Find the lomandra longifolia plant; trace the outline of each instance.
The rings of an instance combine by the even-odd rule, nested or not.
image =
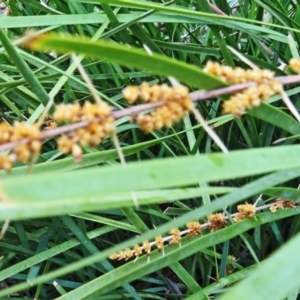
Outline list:
[[[298,189],[288,187],[291,180],[299,176],[298,145],[277,146],[271,143],[284,140],[286,144],[294,140],[300,132],[300,117],[294,99],[294,84],[300,81],[300,62],[295,51],[284,52],[281,42],[285,37],[281,32],[276,35],[274,28],[286,31],[281,24],[260,23],[256,20],[240,20],[225,14],[207,1],[173,1],[159,5],[159,1],[117,1],[66,1],[48,1],[39,5],[22,2],[20,9],[27,6],[37,14],[29,21],[39,27],[54,11],[60,34],[30,33],[17,41],[9,39],[14,30],[8,29],[7,36],[0,28],[0,41],[7,52],[2,59],[13,63],[20,72],[13,82],[0,82],[2,89],[22,83],[38,98],[28,112],[26,104],[20,109],[25,119],[16,112],[2,116],[0,127],[0,167],[3,179],[0,184],[0,198],[2,202],[2,220],[6,220],[1,233],[1,249],[10,243],[22,243],[22,248],[6,247],[17,254],[4,254],[0,264],[7,267],[0,272],[0,282],[6,289],[0,291],[0,296],[69,299],[91,299],[102,297],[139,299],[144,298],[182,298],[207,299],[234,289],[235,282],[247,276],[253,266],[265,258],[297,231],[297,223],[287,219],[299,214]],[[229,299],[260,299],[252,295],[261,285],[273,295],[279,295],[276,285],[265,284],[269,274],[262,265],[259,283],[250,284],[250,289]],[[214,13],[209,15],[209,21],[222,20],[222,24],[210,29],[199,15],[210,7]],[[80,12],[86,25],[69,24],[71,11]],[[294,264],[282,264],[285,274],[291,274],[292,267],[298,264],[296,259]],[[231,12],[248,13],[247,2],[242,11],[236,3]],[[270,17],[255,8],[257,3],[251,2],[251,12]],[[46,225],[39,229],[34,218],[44,218]],[[282,288],[290,291],[289,281],[284,275]],[[31,219],[29,225],[21,222],[14,225],[11,220]],[[296,7],[290,2],[287,8],[297,16]],[[184,22],[196,23],[172,24],[178,17]],[[288,37],[285,41],[291,49],[293,40]],[[15,69],[11,65],[8,74],[15,76]],[[0,100],[10,104],[9,99],[3,98],[1,89]],[[272,269],[272,279],[281,273]],[[229,42],[245,56],[225,44]],[[60,16],[62,7],[71,10]],[[73,37],[61,32],[72,30]],[[262,48],[269,62],[261,57]],[[170,19],[172,23],[156,23]],[[186,11],[180,6],[191,5]],[[259,35],[250,40],[258,30]],[[297,247],[292,247],[294,257]],[[295,16],[294,25],[299,23]]]
[[[248,110],[258,106],[273,95],[284,93],[283,86],[287,78],[274,78],[274,73],[268,70],[233,68],[209,61],[203,70],[232,85],[231,89],[225,88],[212,91],[191,94],[186,86],[177,83],[173,86],[155,84],[151,86],[145,82],[138,86],[128,86],[123,89],[123,97],[132,106],[122,111],[113,110],[108,104],[100,99],[93,103],[86,101],[81,105],[77,103],[71,104],[60,104],[56,106],[52,116],[47,115],[47,120],[51,122],[53,128],[42,131],[38,123],[33,125],[17,122],[11,126],[5,122],[1,123],[0,144],[3,149],[12,149],[11,153],[0,156],[0,167],[8,172],[12,170],[13,162],[17,161],[23,163],[29,161],[30,157],[37,155],[41,149],[41,140],[57,135],[57,147],[63,154],[72,154],[75,162],[80,162],[82,158],[82,146],[96,147],[105,139],[114,133],[115,129],[114,123],[116,119],[127,114],[132,114],[131,122],[136,122],[140,129],[146,133],[172,126],[183,119],[185,115],[191,112],[195,112],[193,102],[206,99],[206,97],[231,93],[228,100],[223,102],[223,114],[229,113],[239,118]],[[297,206],[297,202],[280,199],[276,199],[274,203],[258,206],[246,203],[237,206],[237,213],[227,215],[220,213],[208,214],[206,223],[201,224],[197,221],[187,222],[185,231],[177,228],[172,229],[167,237],[157,236],[153,242],[145,241],[141,246],[135,245],[132,249],[128,249],[109,255],[112,260],[126,260],[146,254],[150,260],[151,249],[155,246],[164,256],[164,247],[167,242],[169,246],[176,244],[180,245],[182,237],[200,235],[218,230],[227,226],[229,220],[239,222],[247,218],[255,218],[255,213],[267,208],[275,213],[277,209],[292,208]],[[293,58],[290,62],[290,68],[297,73],[300,68],[300,61]]]

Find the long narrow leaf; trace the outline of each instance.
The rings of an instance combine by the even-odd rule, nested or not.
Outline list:
[[[280,249],[270,258],[262,264],[262,266],[252,272],[249,278],[245,281],[243,281],[222,297],[220,298],[223,300],[241,299],[246,300],[263,300],[268,299],[277,300],[281,300],[287,296],[290,291],[299,286],[299,281],[294,279],[299,277],[298,276],[300,265],[300,257],[299,253],[300,241],[300,234],[290,241]]]
[[[72,52],[84,54],[91,57],[101,59],[105,58],[110,60],[127,66],[131,66],[146,70],[160,75],[169,76],[173,76],[179,80],[189,85],[205,89],[211,89],[224,86],[227,84],[226,83],[206,73],[201,69],[186,63],[157,54],[153,54],[149,55],[147,52],[122,45],[113,43],[106,41],[92,41],[83,37],[74,37],[66,35],[60,35],[53,33],[50,34],[34,37],[26,42],[26,46],[34,50],[40,50],[51,49],[60,53],[65,53]]]

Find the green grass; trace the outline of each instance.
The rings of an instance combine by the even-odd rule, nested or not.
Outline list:
[[[110,137],[94,148],[84,147],[82,163],[74,163],[72,157],[59,153],[54,137],[44,140],[41,154],[29,173],[30,164],[17,163],[10,174],[0,170],[0,219],[4,235],[0,242],[0,299],[140,299],[277,299],[297,300],[299,292],[298,274],[299,266],[299,184],[300,166],[298,141],[300,126],[279,96],[274,96],[236,120],[232,115],[222,115],[222,97],[197,102],[195,106],[228,149],[229,153],[223,153],[191,113],[173,127],[145,134],[132,122],[130,116],[123,116],[116,121],[116,132],[127,164],[121,165],[118,152]],[[154,1],[97,1],[51,0],[42,2],[9,0],[10,15],[0,17],[0,118],[6,122],[23,121],[33,124],[41,117],[50,99],[54,101],[50,113],[61,103],[75,103],[93,99],[87,83],[83,79],[69,53],[75,52],[101,98],[116,109],[123,110],[129,106],[122,96],[123,88],[131,84],[139,85],[144,81],[153,84],[169,83],[172,76],[189,87],[191,91],[210,90],[226,86],[225,82],[202,71],[208,60],[246,69],[248,67],[225,46],[231,46],[260,68],[273,70],[278,77],[288,75],[289,70],[281,67],[293,57],[299,57],[300,7],[293,1],[228,0],[215,2],[224,15],[214,13],[204,0]],[[137,260],[110,260],[109,255],[168,233],[173,228],[184,230],[187,222],[198,220],[203,225],[210,213],[223,212],[229,216],[237,211],[237,205],[246,202],[265,207],[253,217],[236,223],[229,217],[225,228],[213,231],[203,229],[203,235],[183,238],[180,244],[164,247],[164,254],[153,247],[150,256],[144,255]],[[278,198],[296,201],[294,208],[279,209],[273,214],[267,207]],[[32,28],[39,33],[52,33],[36,40],[29,49],[24,46],[23,36]],[[300,105],[298,85],[285,85],[285,91],[297,109]],[[228,273],[228,254],[236,257],[233,273]]]

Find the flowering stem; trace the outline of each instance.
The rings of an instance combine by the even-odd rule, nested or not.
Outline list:
[[[217,89],[210,91],[199,91],[191,92],[189,95],[192,101],[196,102],[213,98],[234,93],[241,91],[250,87],[256,86],[257,84],[253,82],[249,82],[225,87]],[[146,110],[150,110],[161,106],[165,104],[165,101],[158,101],[160,102],[149,103],[132,106],[122,110],[117,110],[112,112],[112,116],[116,119],[129,115],[133,115]],[[41,133],[41,140],[47,139],[65,133],[81,128],[85,127],[90,123],[87,121],[82,121],[72,124],[58,127],[50,130],[46,130]],[[287,76],[276,77],[277,81],[278,80],[284,85],[300,82],[300,75],[293,75]],[[0,151],[10,150],[21,144],[29,142],[29,139],[23,139],[16,141],[7,143],[0,145]]]
[[[189,236],[191,237],[197,235],[202,234],[202,229],[207,228],[210,232],[218,230],[226,226],[227,224],[226,219],[233,219],[233,222],[239,222],[246,218],[255,218],[255,213],[262,210],[266,209],[270,209],[273,213],[276,212],[277,208],[293,208],[298,204],[295,202],[286,200],[276,199],[276,201],[271,203],[262,205],[258,207],[254,206],[256,205],[246,203],[237,207],[238,212],[226,216],[224,213],[218,213],[210,215],[207,217],[209,221],[205,223],[201,224],[197,221],[193,222],[190,222],[186,224],[187,229],[183,230],[175,229],[171,230],[168,235],[164,237],[160,236],[157,236],[154,241],[150,242],[146,241],[140,246],[136,245],[131,249],[127,249],[110,255],[110,259],[125,260],[135,257],[135,260],[144,253],[148,256],[148,262],[150,258],[151,249],[156,246],[156,248],[164,254],[164,246],[168,243],[169,246],[175,244],[179,244],[180,247],[181,237],[185,236]],[[253,213],[249,214],[248,208],[253,209]],[[242,205],[242,208],[238,207]]]

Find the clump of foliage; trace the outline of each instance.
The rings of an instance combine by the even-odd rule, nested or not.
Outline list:
[[[300,133],[299,97],[300,63],[298,52],[300,25],[300,10],[295,1],[221,1],[217,4],[209,1],[172,1],[78,0],[16,1],[0,1],[1,16],[0,125],[0,187],[1,247],[0,296],[21,299],[212,299],[297,299],[299,290],[297,278],[299,263],[298,180],[300,172],[298,137]]]

